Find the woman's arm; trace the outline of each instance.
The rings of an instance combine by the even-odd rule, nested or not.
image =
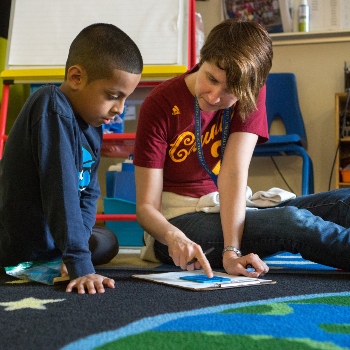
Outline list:
[[[218,181],[218,186],[220,198],[220,212],[224,238],[224,247],[233,246],[240,249],[244,226],[246,209],[246,191],[249,167],[253,152],[258,136],[252,133],[240,132],[236,132],[230,135],[226,146]],[[256,270],[255,274],[261,275],[266,273],[268,269],[265,263],[264,264],[256,254],[249,254],[239,259],[236,253],[232,251],[226,251],[223,256],[223,265],[227,273],[232,274],[236,274],[252,275],[251,273],[247,273],[246,268],[248,264],[252,265]]]
[[[191,270],[202,267],[208,276],[212,277],[212,271],[209,263],[200,246],[191,240],[180,230],[167,221],[161,212],[161,203],[163,184],[163,170],[135,166],[135,175],[137,199],[136,200],[136,213],[139,224],[151,235],[158,241],[168,246],[169,254],[172,258],[176,266],[180,266],[183,269]],[[194,258],[197,258],[198,262],[188,266],[185,264]]]

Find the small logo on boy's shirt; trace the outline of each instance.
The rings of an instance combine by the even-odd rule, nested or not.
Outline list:
[[[78,173],[79,186],[79,190],[80,192],[84,190],[89,184],[91,179],[91,175],[92,167],[93,165],[96,161],[95,157],[89,146],[83,145],[82,148],[82,158],[83,163],[82,168]]]
[[[175,105],[172,109],[172,115],[179,115],[180,114],[180,110],[179,110],[178,106]]]

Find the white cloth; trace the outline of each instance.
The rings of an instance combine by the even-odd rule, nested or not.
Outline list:
[[[272,188],[267,191],[259,191],[253,194],[254,195],[249,195],[248,190],[249,189],[251,194],[251,191],[249,187],[247,187],[247,191],[246,204],[247,207],[259,208],[272,207],[290,200],[296,198],[296,196],[294,193],[286,191],[282,189],[276,188]]]
[[[218,192],[213,192],[199,198],[195,198],[176,194],[169,192],[163,192],[162,197],[162,212],[167,220],[184,214],[197,212],[201,211],[207,213],[220,213],[220,201]],[[259,191],[253,194],[249,186],[247,186],[246,195],[246,209],[254,209],[272,207],[295,198],[296,194],[277,188],[272,188],[267,191]],[[141,259],[155,262],[159,262],[154,253],[154,238],[146,232],[144,232],[145,246],[141,248]]]
[[[251,188],[247,185],[246,194],[246,205],[247,209],[254,208],[261,208],[272,207],[295,198],[296,196],[295,194],[278,188],[272,188],[267,191],[259,191],[253,194]],[[199,198],[196,207],[196,211],[202,211],[208,213],[216,213],[220,212],[220,201],[218,192],[213,192]]]
[[[206,213],[216,213],[220,212],[220,204],[219,193],[217,192],[213,192],[201,197],[200,197],[196,206],[196,210],[197,212],[202,211]]]

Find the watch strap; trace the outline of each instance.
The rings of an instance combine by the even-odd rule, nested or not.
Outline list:
[[[223,249],[222,254],[223,254],[228,251],[234,251],[237,255],[239,257],[243,256],[242,255],[242,254],[241,250],[233,246],[227,246]]]

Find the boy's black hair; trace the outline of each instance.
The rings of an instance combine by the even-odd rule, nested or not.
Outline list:
[[[66,64],[66,76],[69,68],[74,65],[81,65],[87,72],[89,82],[98,79],[108,78],[111,74],[111,70],[117,69],[136,74],[141,74],[143,67],[143,61],[142,56],[136,44],[127,34],[117,27],[111,24],[101,23],[96,23],[84,28],[76,37],[73,41],[70,47],[68,57]]]

